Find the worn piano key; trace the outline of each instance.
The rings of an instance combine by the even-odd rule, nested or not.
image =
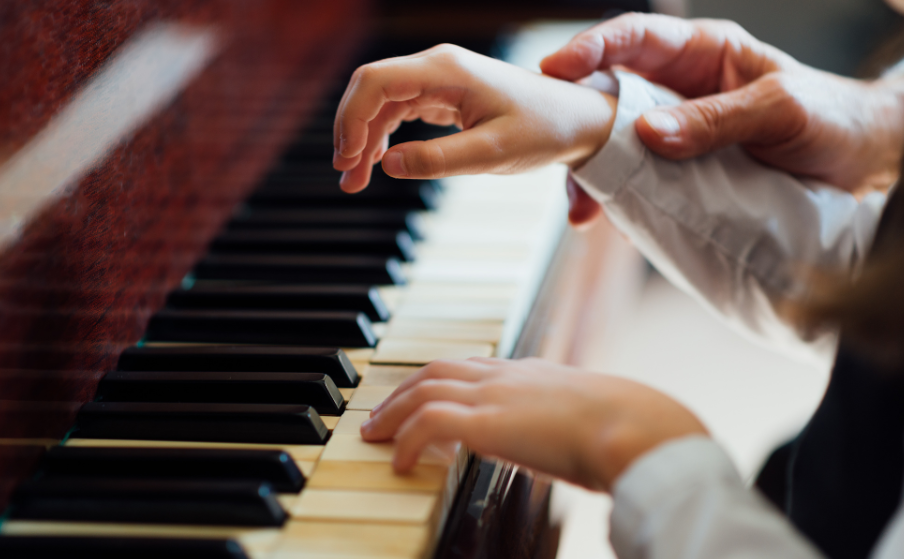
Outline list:
[[[436,514],[439,501],[435,494],[339,490],[330,490],[310,489],[305,491],[289,510],[292,519],[358,522],[385,522],[411,524],[427,524]]]
[[[62,446],[51,448],[42,458],[38,473],[41,479],[61,477],[112,478],[238,480],[253,482],[268,482],[276,492],[296,493],[302,489],[305,478],[288,453],[280,450],[209,449],[189,448],[119,448]]]
[[[320,373],[168,371],[113,371],[106,374],[99,384],[96,400],[106,402],[163,402],[273,404],[303,404],[311,406],[320,414],[340,415],[345,407],[343,395],[329,376]]]
[[[412,375],[419,371],[422,368],[415,366],[399,366],[377,365],[369,365],[367,373],[360,384],[362,386],[390,386],[395,387],[399,385]]]
[[[342,434],[347,435],[359,435],[361,424],[370,417],[369,411],[357,410],[346,410],[340,418],[336,426],[333,430],[334,435]]]
[[[394,338],[427,339],[453,341],[498,343],[502,336],[504,323],[500,320],[475,320],[423,319],[411,318],[402,316],[394,319],[388,324],[387,335]]]
[[[377,288],[372,286],[290,285],[277,285],[223,286],[200,282],[189,289],[178,289],[170,293],[166,303],[168,307],[179,309],[224,309],[277,310],[291,311],[296,310],[327,310],[363,312],[372,321],[386,321],[389,317],[389,311]]]
[[[493,355],[494,348],[493,344],[483,343],[459,342],[446,342],[435,340],[421,340],[402,338],[387,338],[381,339],[371,363],[383,364],[423,365],[438,359],[464,359],[472,357],[489,357]]]
[[[130,479],[53,478],[26,482],[19,486],[13,496],[10,517],[16,519],[45,520],[60,520],[137,523],[243,526],[281,526],[287,518],[269,484],[263,482],[155,480]]]
[[[398,259],[366,256],[305,256],[210,254],[199,261],[193,272],[195,278],[205,280],[262,281],[276,283],[381,285],[388,284],[403,284],[406,280]]]
[[[227,225],[227,230],[233,231],[251,229],[338,229],[361,228],[397,231],[401,230],[406,231],[415,240],[422,240],[424,236],[424,224],[419,212],[391,209],[302,209],[253,209],[245,206]]]
[[[93,559],[249,559],[239,542],[232,539],[147,538],[130,537],[24,536],[2,536],[0,540],[0,556],[6,559]]]
[[[365,442],[359,435],[334,434],[321,455],[320,463],[335,461],[371,462],[391,463],[394,452],[393,442],[373,443]],[[456,462],[455,451],[452,447],[430,445],[422,453],[418,462],[419,464],[447,466]]]
[[[259,371],[264,372],[315,372],[329,375],[338,387],[355,387],[358,382],[358,374],[345,352],[337,348],[323,348],[245,345],[241,346],[218,345],[214,346],[152,347],[130,347],[121,354],[118,364],[118,370],[139,371],[184,371],[239,372]]]
[[[372,385],[364,386],[362,385],[355,389],[355,393],[350,400],[347,406],[348,410],[369,411],[381,403],[395,390],[396,386],[370,386]]]
[[[407,262],[414,259],[414,243],[408,232],[377,229],[274,229],[227,231],[219,235],[210,245],[210,250],[216,253],[287,254],[362,255],[394,257]]]
[[[261,404],[201,404],[167,403],[93,402],[82,406],[76,421],[76,436],[86,438],[132,439],[291,444],[324,444],[329,436],[329,431],[313,408],[305,405]]]
[[[381,208],[415,210],[432,210],[437,206],[438,191],[436,186],[426,181],[401,181],[390,188],[381,188],[376,184],[356,194],[347,194],[335,186],[338,182],[338,178],[311,178],[307,184],[293,184],[285,186],[279,183],[278,179],[268,179],[269,184],[258,190],[248,199],[247,204],[255,208],[311,208],[315,207],[340,208]],[[293,181],[299,180],[294,176]]]
[[[271,559],[299,559],[335,557],[350,558],[377,557],[399,559],[423,559],[429,549],[434,528],[424,525],[351,522],[331,522],[299,520],[288,521],[283,530],[283,537]]]
[[[350,347],[374,347],[377,339],[372,329],[370,320],[362,313],[335,311],[288,311],[163,309],[152,316],[145,333],[145,341],[174,341],[178,342],[274,344],[317,346],[332,345]]]
[[[390,462],[331,461],[317,464],[316,468],[306,483],[306,488],[336,489],[345,490],[359,489],[365,490],[441,493],[447,485],[450,468],[446,466],[434,465],[418,465],[405,475],[397,475]]]

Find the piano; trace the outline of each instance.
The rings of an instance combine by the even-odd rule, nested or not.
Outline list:
[[[373,26],[375,8],[362,0],[207,0],[107,2],[52,0],[10,3],[0,9],[2,143],[0,150],[0,506],[0,556],[8,558],[79,557],[305,558],[376,557],[411,558],[554,557],[558,535],[548,518],[549,480],[458,448],[431,449],[410,476],[396,476],[389,465],[392,447],[361,442],[357,428],[368,412],[418,367],[436,358],[567,356],[576,326],[559,328],[558,342],[549,330],[596,288],[575,284],[571,276],[594,276],[600,260],[582,258],[573,233],[563,233],[562,169],[545,169],[527,177],[466,177],[443,181],[397,181],[379,173],[364,193],[344,195],[330,166],[333,112],[351,69],[365,61],[420,50],[435,39],[400,35],[393,25]],[[436,131],[412,124],[398,132],[399,141],[427,138]],[[457,42],[488,53],[496,40],[468,34]]]

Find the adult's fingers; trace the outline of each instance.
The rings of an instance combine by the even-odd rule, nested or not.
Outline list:
[[[580,185],[577,184],[569,172],[566,181],[566,191],[568,196],[569,204],[568,218],[570,223],[577,228],[588,225],[597,219],[601,215],[602,209],[599,203],[589,196]]]
[[[595,71],[608,69],[615,65],[625,66],[660,84],[665,85],[687,96],[699,96],[738,86],[776,68],[787,56],[757,41],[734,22],[709,20],[687,20],[652,14],[627,14],[600,24],[579,34],[560,50],[544,59],[541,64],[542,71],[551,76],[572,81],[585,77]],[[721,71],[727,66],[732,67],[731,73]]]
[[[377,441],[390,439],[394,436],[401,425],[420,408],[427,403],[439,401],[456,403],[471,406],[477,404],[480,398],[480,392],[477,384],[453,380],[426,380],[399,395],[381,409],[378,414],[362,424],[361,433],[364,439],[370,441]]]
[[[685,159],[709,153],[716,149],[736,143],[752,145],[778,145],[798,135],[806,125],[806,114],[779,74],[771,74],[744,87],[730,92],[699,98],[671,107],[659,107],[648,112],[635,122],[635,128],[642,141],[653,151],[662,156],[673,159]]]

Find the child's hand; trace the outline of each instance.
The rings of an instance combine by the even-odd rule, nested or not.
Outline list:
[[[396,440],[394,467],[403,473],[414,466],[422,450],[430,443],[461,441],[479,454],[498,457],[597,490],[608,490],[620,474],[637,458],[665,441],[692,434],[707,434],[706,429],[694,415],[680,404],[649,387],[621,378],[586,372],[536,359],[512,360],[475,358],[464,361],[437,361],[428,365],[407,380],[371,414],[372,418],[362,425],[361,434],[367,441]]]
[[[354,74],[339,105],[334,128],[334,167],[344,172],[340,182],[344,191],[355,192],[365,188],[370,179],[371,166],[382,159],[384,169],[390,176],[402,178],[436,178],[455,175],[485,173],[514,173],[556,162],[578,165],[599,150],[608,139],[615,110],[615,99],[589,88],[533,73],[452,45],[440,45],[418,54],[385,60],[360,67]],[[437,125],[457,124],[463,132],[427,142],[409,142],[388,148],[388,137],[402,122],[417,119]]]

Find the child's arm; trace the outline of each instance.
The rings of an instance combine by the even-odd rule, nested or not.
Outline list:
[[[615,99],[590,88],[536,74],[452,45],[441,45],[418,54],[390,59],[365,65],[355,72],[340,103],[335,122],[334,139],[334,167],[344,172],[340,185],[347,192],[359,191],[368,185],[372,165],[381,160],[385,171],[392,176],[402,178],[436,178],[456,175],[486,173],[515,173],[557,162],[578,165],[600,149],[608,137],[615,110]],[[389,135],[402,121],[420,119],[433,124],[457,124],[463,132],[427,142],[411,142],[387,148]]]

